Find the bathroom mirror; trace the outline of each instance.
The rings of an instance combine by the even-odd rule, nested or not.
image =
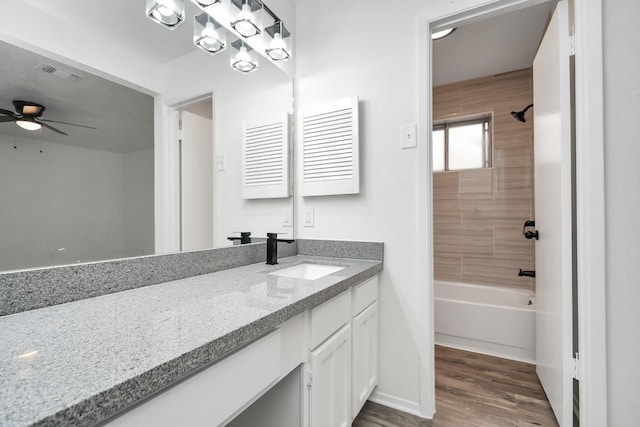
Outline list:
[[[163,130],[179,124],[170,122],[182,111],[200,117],[209,115],[212,130],[211,169],[213,200],[210,247],[232,245],[227,236],[239,236],[239,231],[251,231],[255,238],[274,231],[293,238],[292,198],[244,200],[241,195],[240,169],[242,122],[276,109],[293,113],[293,78],[267,60],[261,60],[258,71],[245,75],[230,70],[228,53],[210,56],[192,45],[192,20],[198,8],[188,3],[186,22],[172,33],[154,23],[127,0],[90,4],[81,0],[68,0],[62,9],[41,0],[30,0],[13,5],[7,19],[12,23],[0,29],[0,109],[16,112],[13,100],[31,101],[46,107],[39,119],[66,123],[45,122],[68,136],[46,127],[33,132],[22,129],[4,115],[0,127],[0,237],[0,271],[112,259],[182,250],[182,210],[184,195],[179,187],[159,204],[159,192],[166,191],[167,176],[180,184],[184,172],[194,169],[181,154],[178,141],[167,142]],[[158,246],[159,227],[166,227],[166,208],[179,237],[170,245]],[[177,162],[170,171],[158,160],[172,151]],[[208,97],[204,110],[188,102]],[[163,153],[158,153],[159,139],[164,138]],[[90,20],[98,11],[102,17],[97,23]],[[76,34],[90,30],[81,41]],[[119,18],[109,25],[109,16]],[[97,54],[96,47],[104,49],[104,54]],[[184,246],[185,250],[206,248]],[[97,129],[65,124],[69,122]]]

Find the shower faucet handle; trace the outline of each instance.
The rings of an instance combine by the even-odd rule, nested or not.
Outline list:
[[[538,230],[531,231],[527,231],[526,228],[529,227],[535,227],[535,220],[526,220],[523,227],[523,235],[526,239],[530,239],[535,238],[537,241],[539,238],[539,234]]]

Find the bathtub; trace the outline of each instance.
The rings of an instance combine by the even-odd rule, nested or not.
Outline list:
[[[434,283],[435,337],[436,344],[535,364],[535,301],[529,291],[480,285],[436,281]]]

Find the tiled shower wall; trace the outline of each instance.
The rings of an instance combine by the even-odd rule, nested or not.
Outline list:
[[[535,244],[533,240],[526,240],[522,234],[524,220],[534,219],[533,140],[532,109],[526,113],[527,123],[521,123],[513,118],[509,112],[521,110],[532,102],[532,70],[527,69],[433,88],[433,102],[434,120],[491,112],[493,123],[493,168],[434,173],[433,187],[434,221],[434,255],[435,279],[459,282],[534,289],[534,279],[518,277],[518,269],[535,270]]]

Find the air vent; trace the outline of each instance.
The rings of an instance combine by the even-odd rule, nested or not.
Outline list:
[[[351,97],[306,109],[303,113],[303,196],[333,195],[340,194],[354,194],[359,192],[358,131],[358,97]]]
[[[70,71],[65,70],[52,65],[44,64],[39,64],[36,69],[50,75],[66,80],[73,81],[77,81],[83,77],[79,75]]]
[[[268,198],[289,197],[289,125],[288,114],[284,113],[278,119],[270,120],[263,120],[259,122],[245,123],[243,133],[243,197],[247,199]]]

